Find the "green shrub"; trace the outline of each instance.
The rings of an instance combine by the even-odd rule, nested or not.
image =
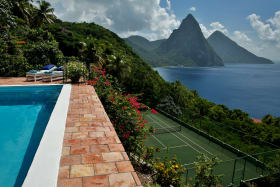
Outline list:
[[[5,54],[1,54],[3,55],[0,55],[0,75],[6,77],[20,77],[25,76],[25,73],[31,69],[32,69],[32,66],[28,64],[25,58],[21,56],[14,56]]]
[[[155,175],[153,176],[155,181],[159,184],[163,186],[172,186],[177,187],[182,186],[182,175],[183,175],[185,171],[185,167],[177,161],[176,157],[173,157],[172,160],[168,160],[168,159],[167,155],[164,160],[162,162],[160,161],[156,163],[155,162],[154,168],[156,171]]]
[[[194,163],[195,165],[196,174],[195,179],[195,186],[208,187],[222,186],[218,183],[220,183],[222,175],[215,175],[213,174],[214,168],[218,163],[219,161],[216,157],[210,158],[209,158],[205,155],[200,155],[202,156],[198,156],[198,158],[196,162]]]
[[[80,77],[84,76],[85,77],[87,73],[87,70],[85,65],[81,62],[76,61],[72,61],[67,64],[66,72],[67,76],[67,77],[71,79],[72,83],[75,83],[79,82]]]
[[[63,54],[61,52],[58,48],[58,46],[56,42],[41,42],[37,43],[27,43],[24,48],[23,50],[24,52],[24,56],[27,60],[28,63],[33,66],[34,69],[38,69],[45,65],[49,64],[53,64],[58,66],[61,65],[62,65]]]
[[[143,113],[139,111],[145,108],[148,112],[149,110],[147,106],[139,103],[137,96],[128,94],[123,94],[121,89],[117,81],[113,80],[111,75],[106,74],[106,69],[96,68],[92,68],[92,75],[93,79],[88,81],[89,84],[94,86],[97,93],[119,137],[125,149],[129,156],[133,155],[137,157],[142,159],[144,158],[147,163],[153,163],[149,161],[153,158],[152,153],[154,152],[152,148],[148,148],[143,144],[148,135],[151,130],[147,124],[149,122],[143,119]],[[131,159],[135,159],[135,157],[131,157]]]
[[[15,18],[12,14],[12,3],[10,1],[6,0],[1,0],[0,3],[0,26],[9,26],[7,27],[15,26]]]
[[[55,41],[53,36],[50,32],[46,31],[42,30],[44,29],[38,28],[40,29],[29,29],[27,33],[26,34],[26,38],[28,42],[51,42]]]

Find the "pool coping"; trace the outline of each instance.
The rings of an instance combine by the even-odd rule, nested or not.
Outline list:
[[[63,85],[61,86],[69,85],[71,84],[26,84],[24,85],[0,85],[0,87],[17,87],[32,86],[56,86]]]
[[[48,84],[50,85],[42,84],[36,85],[7,85],[10,86],[46,86],[63,85],[62,89],[58,98],[47,125],[39,146],[34,157],[31,165],[29,169],[26,177],[22,186],[24,187],[51,186],[56,186],[57,182],[57,177],[59,170],[60,155],[62,154],[62,150],[63,140],[68,109],[69,104],[70,100],[71,88],[72,88],[70,84]]]

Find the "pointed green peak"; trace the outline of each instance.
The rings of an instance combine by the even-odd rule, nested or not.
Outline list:
[[[181,28],[186,28],[190,26],[199,27],[199,24],[198,23],[192,14],[188,14],[188,15],[182,22],[179,28],[183,29]]]

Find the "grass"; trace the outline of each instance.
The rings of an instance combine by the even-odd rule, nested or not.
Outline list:
[[[260,177],[262,171],[256,166],[252,163],[247,160],[243,159],[236,159],[237,155],[217,144],[198,134],[187,128],[183,127],[182,126],[182,130],[178,132],[170,132],[163,134],[154,135],[148,138],[146,144],[149,146],[159,147],[162,151],[156,155],[162,158],[166,156],[167,152],[164,150],[168,150],[168,157],[170,158],[175,155],[180,162],[187,168],[187,175],[183,178],[193,178],[195,174],[194,167],[194,161],[196,161],[197,156],[203,154],[209,157],[217,156],[221,161],[221,163],[215,167],[214,174],[222,175],[222,185],[228,185],[232,183],[232,180],[235,184],[245,179],[250,179]],[[179,124],[171,119],[159,113],[156,115],[152,114],[148,114],[143,117],[150,122],[148,124],[155,128],[165,128],[176,127],[181,124]]]

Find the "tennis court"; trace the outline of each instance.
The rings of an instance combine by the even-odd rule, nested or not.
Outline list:
[[[162,114],[158,113],[159,114],[149,114],[145,115],[145,119],[149,121],[148,125],[150,125],[161,132],[158,135],[157,133],[149,138],[146,144],[150,146],[159,147],[162,151],[156,155],[162,158],[167,155],[165,149],[169,148],[169,156],[171,159],[175,154],[177,158],[187,169],[185,179],[191,177],[192,179],[195,175],[194,165],[193,162],[196,161],[197,156],[203,154],[209,157],[217,156],[222,162],[217,166],[215,167],[214,174],[222,175],[222,185],[228,185],[232,183],[236,184],[245,179],[249,179],[256,178],[263,174],[259,167],[256,166],[252,163],[245,159],[236,159],[238,156],[234,153],[211,141],[207,138],[198,134],[190,129],[182,126],[176,122]]]

